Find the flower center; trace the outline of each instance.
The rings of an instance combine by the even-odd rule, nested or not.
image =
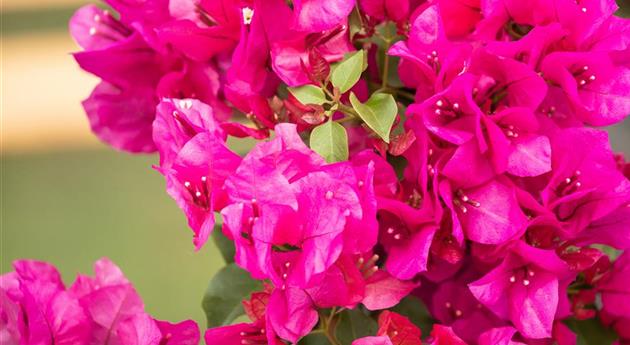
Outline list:
[[[437,72],[439,72],[440,68],[440,62],[438,54],[438,52],[434,50],[431,53],[426,55],[426,60],[427,64]]]
[[[108,11],[104,11],[100,14],[96,13],[92,19],[92,26],[90,27],[88,32],[90,36],[99,36],[108,39],[112,41],[117,41],[121,40],[130,35],[131,35],[132,31],[123,24],[113,17],[111,15]]]
[[[454,319],[455,319],[459,318],[463,316],[463,313],[461,309],[455,308],[451,302],[446,302],[445,305],[449,312],[451,317]]]
[[[383,244],[395,246],[404,243],[403,241],[407,239],[411,235],[411,231],[403,221],[397,216],[387,211],[379,211],[379,218],[380,230],[379,234],[381,240]]]
[[[515,126],[511,125],[502,125],[501,128],[504,134],[509,138],[518,138],[519,136],[519,134]]]
[[[555,106],[549,106],[551,107],[541,109],[542,114],[546,115],[548,118],[552,118],[555,114],[557,110]]]
[[[440,99],[436,101],[434,109],[434,115],[441,116],[453,118],[457,118],[462,115],[461,109],[461,105],[456,102],[451,102],[446,99]]]
[[[252,21],[254,14],[254,10],[248,7],[243,7],[242,10],[243,23],[246,25],[250,25]]]
[[[289,268],[291,267],[291,262],[287,261],[280,267],[283,283],[280,289],[285,290],[286,288],[286,282],[288,275]]]
[[[184,134],[191,138],[195,136],[197,132],[189,122],[183,117],[181,115],[176,109],[175,111],[173,111],[172,115],[175,120]]]
[[[367,279],[379,270],[378,266],[376,264],[380,257],[376,254],[375,254],[367,261],[362,257],[359,258],[356,263],[356,266],[362,275],[364,279]]]
[[[418,192],[418,190],[414,188],[411,192],[407,200],[407,204],[416,209],[420,208],[423,199],[422,195]],[[432,166],[431,169],[433,169]]]
[[[559,183],[558,187],[556,189],[556,194],[559,196],[565,196],[576,192],[582,185],[580,180],[581,172],[580,170],[576,170],[572,176],[568,177]]]
[[[459,208],[462,213],[467,213],[468,211],[468,206],[472,206],[475,208],[479,208],[481,205],[478,201],[472,200],[460,189],[458,189],[455,193],[454,195],[453,202],[454,205]]]
[[[189,193],[192,199],[192,203],[198,207],[205,210],[209,210],[211,205],[210,188],[210,183],[207,176],[202,176],[198,182],[184,181],[184,186]]]
[[[264,329],[257,329],[250,331],[244,331],[240,332],[241,340],[241,344],[246,345],[256,345],[261,344],[259,345],[267,344],[267,338]]]
[[[241,237],[245,239],[250,245],[254,245],[253,244],[252,232],[254,224],[258,221],[260,214],[259,208],[256,199],[251,200],[252,211],[252,215],[248,217],[247,221],[243,224],[241,232]]]
[[[529,227],[526,232],[525,236],[527,243],[534,247],[548,249],[546,248],[551,248],[561,239],[556,235],[556,230],[553,226],[547,225],[541,224],[543,225],[534,225]]]
[[[588,85],[596,80],[596,75],[590,71],[590,67],[586,65],[581,67],[575,68],[572,72],[572,74],[576,81],[578,86],[578,88],[582,88]]]
[[[513,284],[518,283],[520,283],[525,286],[529,286],[531,283],[531,279],[535,276],[535,272],[527,266],[525,266],[521,268],[513,271],[513,273],[509,278],[509,282]]]

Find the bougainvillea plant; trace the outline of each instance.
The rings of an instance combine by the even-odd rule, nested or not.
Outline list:
[[[155,320],[145,313],[140,299],[118,268],[104,258],[96,263],[94,278],[80,276],[67,290],[52,265],[20,260],[1,279],[0,339],[8,344],[196,344],[204,337],[207,344],[275,344],[390,345],[450,344],[509,345],[630,344],[630,251],[630,164],[612,151],[604,127],[621,122],[630,112],[630,21],[614,16],[618,6],[611,0],[106,0],[108,10],[90,4],[78,10],[70,22],[71,35],[84,50],[73,55],[81,68],[103,79],[83,104],[95,135],[113,147],[126,152],[159,152],[158,173],[164,175],[166,190],[185,214],[198,250],[210,239],[215,240],[227,264],[211,281],[202,302],[209,323],[200,329],[191,321],[175,324]],[[232,151],[243,137],[258,141],[247,153]]]

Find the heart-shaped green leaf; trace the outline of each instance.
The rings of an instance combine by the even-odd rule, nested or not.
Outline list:
[[[397,105],[392,95],[383,93],[376,93],[371,96],[366,103],[361,103],[352,92],[350,95],[350,101],[354,109],[365,123],[378,135],[386,142],[389,143],[390,131],[398,111]]]

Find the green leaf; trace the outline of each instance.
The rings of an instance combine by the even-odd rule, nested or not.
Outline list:
[[[378,329],[378,323],[367,313],[369,312],[363,310],[359,307],[352,310],[344,310],[338,317],[340,318],[336,327],[336,335],[341,344],[351,344],[353,340],[367,336],[374,336]]]
[[[340,63],[333,68],[331,79],[332,84],[339,89],[341,93],[345,93],[357,83],[364,69],[365,61],[364,63],[365,55],[363,50],[360,50],[350,55]]]
[[[326,102],[326,98],[323,90],[320,88],[313,85],[309,84],[294,88],[288,88],[288,91],[304,105],[312,104],[321,105]]]
[[[363,121],[382,138],[385,142],[389,143],[390,131],[398,111],[397,105],[392,95],[383,93],[376,93],[371,96],[366,103],[361,103],[352,92],[350,95],[350,102]]]
[[[612,247],[605,245],[595,244],[591,246],[593,247],[600,250],[601,251],[610,258],[611,262],[612,261],[616,260],[621,254],[623,252]]]
[[[348,23],[349,27],[351,41],[357,33],[365,33],[365,31],[362,26],[360,15],[358,8],[359,7],[355,7],[351,13],[349,17]]]
[[[202,305],[206,315],[208,327],[214,327],[231,324],[238,317],[244,313],[241,301],[248,298],[252,292],[262,289],[262,284],[258,281],[252,279],[248,273],[235,265],[231,263],[221,269],[211,280],[203,298]]]
[[[380,47],[387,45],[387,40],[389,43],[389,45],[393,45],[396,42],[405,38],[397,34],[398,29],[396,23],[392,21],[387,21],[389,22],[384,22],[376,26],[375,29],[378,34],[371,36],[372,42]]]
[[[215,225],[212,234],[212,238],[214,243],[221,254],[226,264],[233,263],[235,255],[235,247],[234,242],[230,240],[223,234],[222,229],[222,219],[220,213],[216,212],[215,215]]]
[[[408,160],[402,156],[396,156],[388,155],[387,158],[388,163],[393,167],[398,179],[402,181],[404,177],[404,173],[405,169],[408,165]]]
[[[398,305],[391,309],[393,311],[409,318],[411,322],[420,328],[423,335],[427,335],[431,332],[434,322],[423,302],[419,299],[412,296],[408,296],[401,301]]]
[[[584,320],[569,319],[565,321],[565,324],[573,331],[577,334],[577,345],[611,345],[617,338],[616,333],[612,330],[603,326],[599,320],[600,319],[593,318],[592,319]]]
[[[319,154],[329,163],[344,161],[348,159],[349,152],[348,149],[348,139],[346,129],[341,125],[333,121],[328,121],[313,129],[310,138],[310,147]]]
[[[329,341],[324,334],[320,333],[311,333],[300,340],[298,341],[298,345],[330,345]]]

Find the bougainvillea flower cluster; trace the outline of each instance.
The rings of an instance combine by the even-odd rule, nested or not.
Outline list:
[[[212,281],[203,300],[209,327],[204,336],[207,344],[344,344],[365,345],[462,344],[630,344],[630,164],[612,150],[607,133],[601,127],[621,123],[630,113],[630,21],[617,16],[614,0],[328,0],[106,0],[108,11],[91,4],[78,10],[70,22],[70,32],[83,50],[73,55],[81,68],[103,79],[84,103],[94,134],[116,149],[132,152],[159,152],[159,163],[153,168],[165,177],[166,190],[185,214],[197,251],[213,238],[228,264]],[[165,342],[165,327],[176,340],[180,330],[195,339],[187,326],[160,323],[147,316],[131,287],[107,261],[98,262],[96,278],[81,278],[67,291],[50,266],[19,261],[15,272],[3,276],[3,339],[52,339],[56,343],[80,343],[103,336],[103,330],[116,321],[115,332],[107,333],[125,343]],[[128,318],[112,318],[112,300],[129,293],[134,300],[121,306]]]
[[[18,260],[13,263],[14,271],[0,276],[0,317],[0,340],[5,344],[109,344],[154,345],[172,344],[191,345],[199,343],[200,334],[197,324],[190,320],[175,324],[155,319],[145,312],[143,303],[133,286],[125,277],[119,268],[108,259],[102,258],[94,264],[94,277],[79,275],[71,286],[66,288],[56,268],[45,262],[26,260]]]

